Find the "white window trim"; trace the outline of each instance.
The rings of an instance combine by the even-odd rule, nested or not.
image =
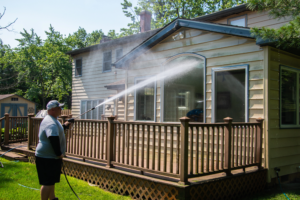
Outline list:
[[[165,67],[168,63],[177,58],[185,56],[192,56],[197,57],[203,60],[204,65],[203,70],[204,70],[203,75],[204,73],[203,82],[203,94],[203,123],[206,123],[206,57],[203,56],[199,54],[187,52],[183,53],[181,53],[174,56],[168,59],[162,66],[162,71],[166,70],[165,69]],[[164,80],[163,78],[160,82],[160,93],[161,99],[160,103],[161,107],[160,112],[160,122],[169,123],[174,123],[172,122],[165,122],[164,119]]]
[[[231,71],[236,70],[245,69],[245,122],[249,122],[249,65],[247,64],[243,65],[237,65],[233,66],[219,67],[213,68],[211,69],[212,81],[212,90],[211,88],[212,94],[211,93],[212,98],[211,103],[212,103],[211,110],[211,123],[215,123],[216,119],[215,120],[216,115],[215,95],[215,74],[216,72],[225,71]],[[231,117],[230,115],[229,117]]]
[[[227,24],[230,25],[231,25],[230,22],[230,20],[237,18],[239,18],[245,16],[245,27],[248,27],[248,18],[247,14],[243,14],[245,15],[241,15],[230,18],[227,19]],[[238,26],[241,27],[243,26]]]
[[[87,102],[85,106],[85,111],[82,111],[82,105],[81,107],[82,102],[92,101],[96,101],[98,102],[97,106],[98,104],[99,106],[99,101],[105,101],[105,99],[91,99],[86,100],[80,100],[80,114],[82,114],[82,113],[87,111]],[[105,113],[105,104],[101,105],[103,106],[103,116]],[[79,118],[82,119],[82,116],[85,116],[85,119],[87,119],[87,113],[86,113]],[[98,109],[96,109],[97,113],[97,117],[99,116]],[[102,118],[98,119],[96,120],[102,120],[100,119]]]
[[[83,61],[82,57],[77,57],[79,58],[75,58],[74,61],[74,77],[78,78],[76,77],[82,77],[83,71]],[[79,60],[81,59],[81,75],[76,75],[76,61]]]
[[[299,98],[299,83],[300,73],[300,69],[295,68],[283,65],[280,65],[280,75],[279,73],[280,79],[279,83],[280,91],[280,109],[279,114],[280,112],[280,118],[279,122],[280,124],[280,128],[300,128],[299,117],[299,105],[300,107]],[[297,93],[296,96],[296,103],[297,101],[296,110],[296,125],[283,125],[282,122],[282,87],[282,69],[295,72],[297,73],[297,76],[296,81],[297,79],[296,88]]]
[[[136,119],[137,111],[137,104],[136,106],[137,100],[137,90],[135,90],[134,101],[134,121],[145,121],[154,122],[158,121],[155,119],[157,118],[156,113],[156,105],[157,101],[156,103],[157,89],[156,90],[157,86],[157,81],[154,81],[154,120],[138,120]],[[134,83],[137,84],[137,81],[144,80],[154,77],[152,76],[145,76],[141,77],[137,77],[134,79]]]

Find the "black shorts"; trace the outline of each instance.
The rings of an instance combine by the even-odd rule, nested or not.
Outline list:
[[[60,178],[62,163],[62,159],[55,159],[36,157],[36,166],[38,174],[39,181],[40,185],[53,185],[56,183],[60,182]]]

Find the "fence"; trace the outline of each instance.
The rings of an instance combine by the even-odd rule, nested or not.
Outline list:
[[[28,117],[18,117],[14,116],[10,117],[9,114],[6,113],[4,117],[0,119],[1,124],[4,124],[4,128],[1,128],[0,141],[0,145],[3,140],[4,144],[9,144],[9,143],[25,141],[28,139]]]
[[[85,159],[93,160],[101,162],[105,162],[107,167],[119,166],[120,167],[139,171],[143,174],[145,172],[169,177],[178,178],[181,183],[186,183],[188,178],[197,177],[210,174],[224,172],[228,175],[231,175],[231,170],[255,166],[261,167],[262,151],[262,119],[257,119],[257,123],[232,123],[232,118],[225,118],[223,123],[216,123],[210,124],[189,122],[189,118],[184,117],[180,119],[180,123],[131,122],[125,121],[114,121],[115,117],[108,117],[108,121],[100,120],[76,120],[72,129],[66,132],[67,148],[67,154]],[[37,135],[41,119],[29,117],[30,136],[29,137],[29,147],[36,146],[38,141]],[[62,122],[67,118],[64,115]]]
[[[62,115],[67,115],[67,116],[72,114],[72,111],[69,109],[65,109],[61,111],[61,115],[64,116]]]

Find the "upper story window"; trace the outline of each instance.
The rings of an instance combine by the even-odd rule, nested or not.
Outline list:
[[[112,56],[112,52],[110,51],[108,52],[104,52],[103,55],[103,72],[110,71],[111,71]]]
[[[287,128],[300,127],[300,120],[299,113],[300,115],[299,109],[300,103],[299,98],[300,100],[300,90],[299,83],[300,77],[300,71],[299,69],[282,66],[281,65],[280,74],[280,127],[283,128]]]
[[[228,20],[228,24],[231,25],[245,27],[247,26],[247,15],[244,15],[236,17],[232,18],[229,18]]]
[[[11,98],[11,101],[18,101],[18,98]]]
[[[116,52],[116,60],[119,60],[123,55],[123,49],[117,49]]]
[[[80,58],[81,59],[76,59],[75,64],[75,76],[82,76],[82,59]]]

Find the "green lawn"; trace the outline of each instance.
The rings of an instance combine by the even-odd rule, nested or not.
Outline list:
[[[29,163],[9,161],[0,157],[0,162],[3,162],[4,168],[0,168],[0,200],[33,200],[40,199],[40,187],[37,174],[35,165]],[[89,185],[87,182],[73,178],[68,176],[68,179],[71,185],[79,197],[83,200],[90,200],[103,199],[107,200],[120,199],[129,200],[131,197],[117,195]],[[62,173],[60,183],[56,184],[56,196],[60,199],[76,200],[77,198],[73,193],[69,187],[65,178]],[[31,188],[22,187],[24,186],[30,187]]]
[[[243,200],[287,200],[287,199],[281,191],[279,187],[279,186],[273,189],[266,190],[260,193],[253,195],[251,195],[247,197],[242,199]],[[283,189],[283,190],[290,200],[300,200],[300,189],[298,190],[291,190]]]

